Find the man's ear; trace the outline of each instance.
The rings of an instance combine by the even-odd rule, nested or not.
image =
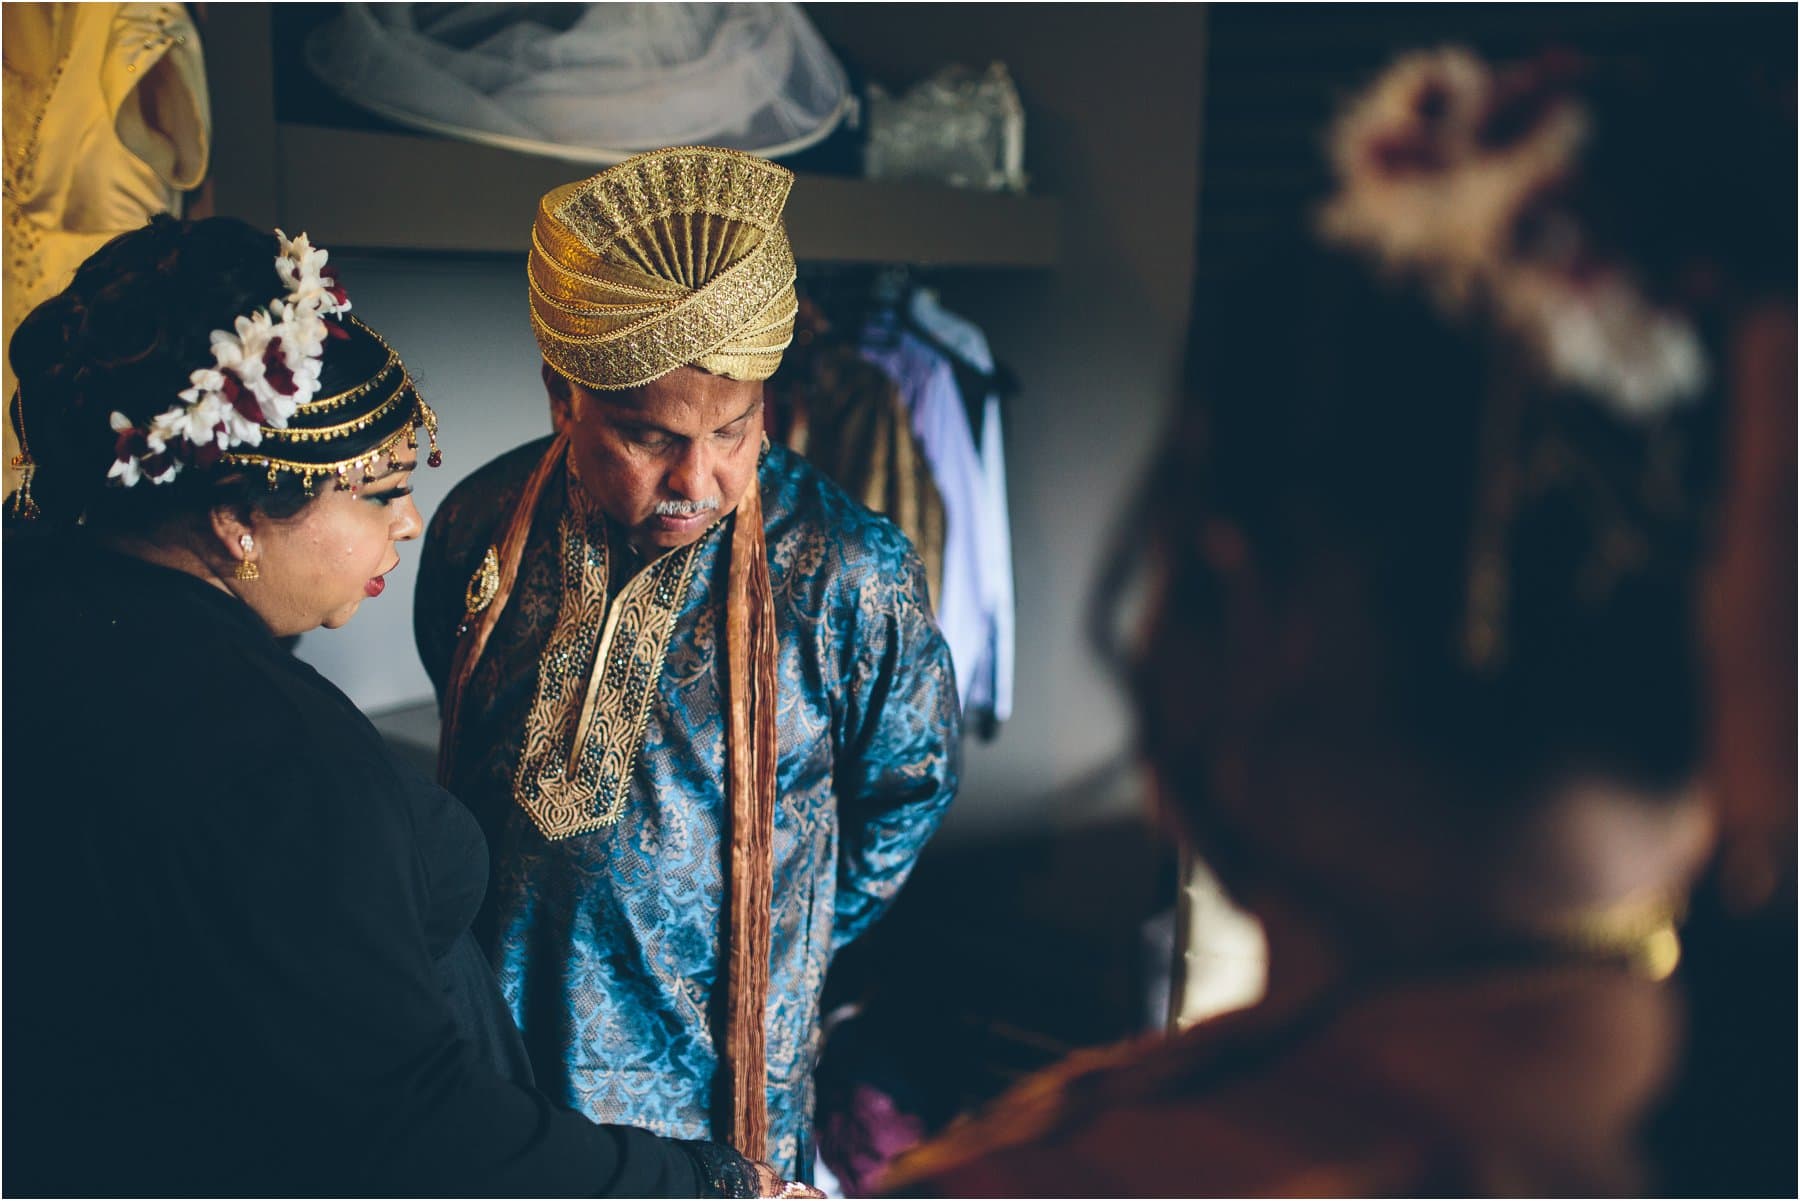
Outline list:
[[[545,360],[541,365],[541,376],[545,387],[553,429],[558,434],[565,432],[571,420],[572,385]]]

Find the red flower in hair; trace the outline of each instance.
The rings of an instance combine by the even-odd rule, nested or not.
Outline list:
[[[214,440],[200,444],[192,450],[191,458],[194,465],[202,469],[210,468],[222,458],[224,452],[217,443],[217,439],[225,428],[222,423],[214,428]]]
[[[168,449],[161,453],[142,459],[140,469],[143,475],[153,482],[159,482],[165,477],[174,473],[178,466],[175,456]]]
[[[1411,119],[1405,126],[1372,141],[1367,150],[1370,163],[1381,174],[1392,176],[1443,171],[1451,162],[1446,139],[1452,135],[1444,126],[1451,115],[1455,98],[1449,80],[1437,75],[1429,75],[1421,80],[1409,106]]]
[[[148,451],[147,439],[144,431],[134,428],[120,433],[115,440],[115,459],[121,461],[129,460]]]
[[[297,390],[297,385],[293,374],[281,352],[282,340],[279,336],[271,340],[262,357],[264,369],[264,377],[274,391],[284,396],[293,396]]]
[[[222,371],[223,381],[221,393],[237,412],[248,420],[260,424],[264,423],[265,417],[259,401],[249,389],[245,389],[232,371]]]
[[[347,292],[339,281],[336,266],[327,265],[320,268],[319,275],[329,296],[340,306],[348,306],[348,299]]]

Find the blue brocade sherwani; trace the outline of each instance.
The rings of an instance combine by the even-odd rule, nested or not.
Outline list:
[[[687,1138],[713,1137],[724,1004],[721,957],[726,918],[727,823],[724,622],[731,518],[718,524],[693,547],[642,565],[559,468],[543,488],[513,592],[464,691],[450,786],[480,817],[494,853],[492,886],[478,926],[546,1092],[595,1119]],[[918,557],[897,527],[855,503],[801,458],[774,446],[759,468],[779,644],[773,934],[767,1041],[770,1159],[788,1177],[809,1173],[819,997],[832,953],[867,928],[891,902],[955,792],[960,722],[950,656],[932,618]],[[497,541],[547,440],[500,457],[460,484],[436,514],[424,550],[414,618],[421,653],[442,697],[469,580]],[[601,640],[601,628],[563,603],[595,568],[613,630],[610,655],[657,685],[602,692],[593,753],[599,795],[584,811],[617,813],[613,823],[555,838],[520,762],[559,761]],[[618,789],[604,786],[612,765],[622,765]]]

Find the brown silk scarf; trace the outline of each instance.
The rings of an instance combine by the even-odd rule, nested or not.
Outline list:
[[[463,691],[514,588],[532,519],[546,482],[567,453],[568,435],[559,434],[528,478],[497,550],[497,584],[484,605],[478,610],[472,607],[465,620],[454,652],[442,707],[438,773],[439,784],[448,789],[459,730],[460,703]]]
[[[768,1131],[765,1056],[766,1009],[770,977],[773,851],[772,847],[777,755],[775,723],[777,642],[759,485],[754,476],[737,509],[733,528],[727,607],[727,682],[730,702],[728,752],[731,823],[727,997],[727,1035],[724,1055],[733,1144],[748,1157],[765,1160]]]
[[[727,868],[726,1027],[722,1057],[724,1103],[732,1144],[743,1154],[758,1161],[767,1157],[766,1010],[770,979],[773,891],[773,823],[776,781],[776,633],[759,485],[754,477],[737,506],[732,527],[726,613],[727,756],[731,843]],[[529,477],[497,550],[497,584],[485,606],[468,614],[453,660],[443,707],[443,736],[439,759],[439,782],[448,787],[462,694],[515,585],[532,519],[544,488],[567,453],[567,436],[558,436]]]

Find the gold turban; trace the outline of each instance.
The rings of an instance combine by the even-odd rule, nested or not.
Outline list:
[[[533,329],[545,360],[562,375],[592,390],[616,390],[640,386],[686,364],[738,380],[760,381],[772,375],[791,340],[796,306],[794,260],[780,216],[794,176],[781,166],[734,150],[683,146],[635,156],[588,179],[554,189],[540,201],[528,263]]]

